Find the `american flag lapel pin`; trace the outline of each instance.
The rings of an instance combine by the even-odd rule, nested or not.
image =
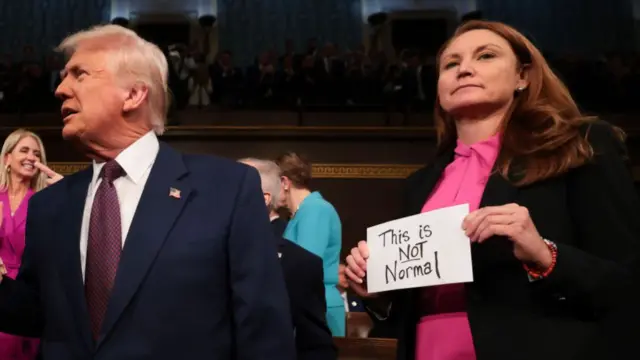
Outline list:
[[[180,199],[181,198],[181,194],[180,190],[172,187],[169,192],[169,196],[176,199]]]

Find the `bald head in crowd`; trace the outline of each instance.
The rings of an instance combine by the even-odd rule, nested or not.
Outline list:
[[[262,188],[266,205],[270,212],[270,216],[277,215],[276,211],[279,207],[282,198],[281,193],[282,189],[281,184],[280,168],[274,161],[254,158],[245,158],[238,161],[240,162],[253,167],[257,170],[260,176]]]

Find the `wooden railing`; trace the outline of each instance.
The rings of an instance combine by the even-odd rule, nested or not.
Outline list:
[[[392,339],[370,338],[369,335],[373,326],[373,322],[367,313],[363,312],[351,312],[346,314],[346,337],[342,338],[333,338],[338,350],[340,360],[391,360],[396,358],[396,340]]]
[[[396,339],[367,338],[366,339],[354,338],[334,338],[334,341],[338,349],[338,360],[396,360]]]

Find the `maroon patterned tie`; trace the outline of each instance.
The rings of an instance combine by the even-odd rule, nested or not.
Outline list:
[[[90,220],[86,260],[85,283],[85,292],[94,340],[98,339],[103,321],[107,308],[114,282],[122,248],[121,217],[119,202],[117,194],[113,181],[126,174],[115,160],[111,160],[104,165],[100,174],[102,180],[95,193]]]

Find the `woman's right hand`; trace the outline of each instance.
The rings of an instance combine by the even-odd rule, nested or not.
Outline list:
[[[375,294],[370,294],[367,290],[364,279],[366,276],[367,261],[369,257],[369,250],[366,241],[360,241],[357,246],[351,249],[351,254],[346,257],[346,264],[345,273],[349,281],[349,286],[360,298],[374,298],[378,296]]]

